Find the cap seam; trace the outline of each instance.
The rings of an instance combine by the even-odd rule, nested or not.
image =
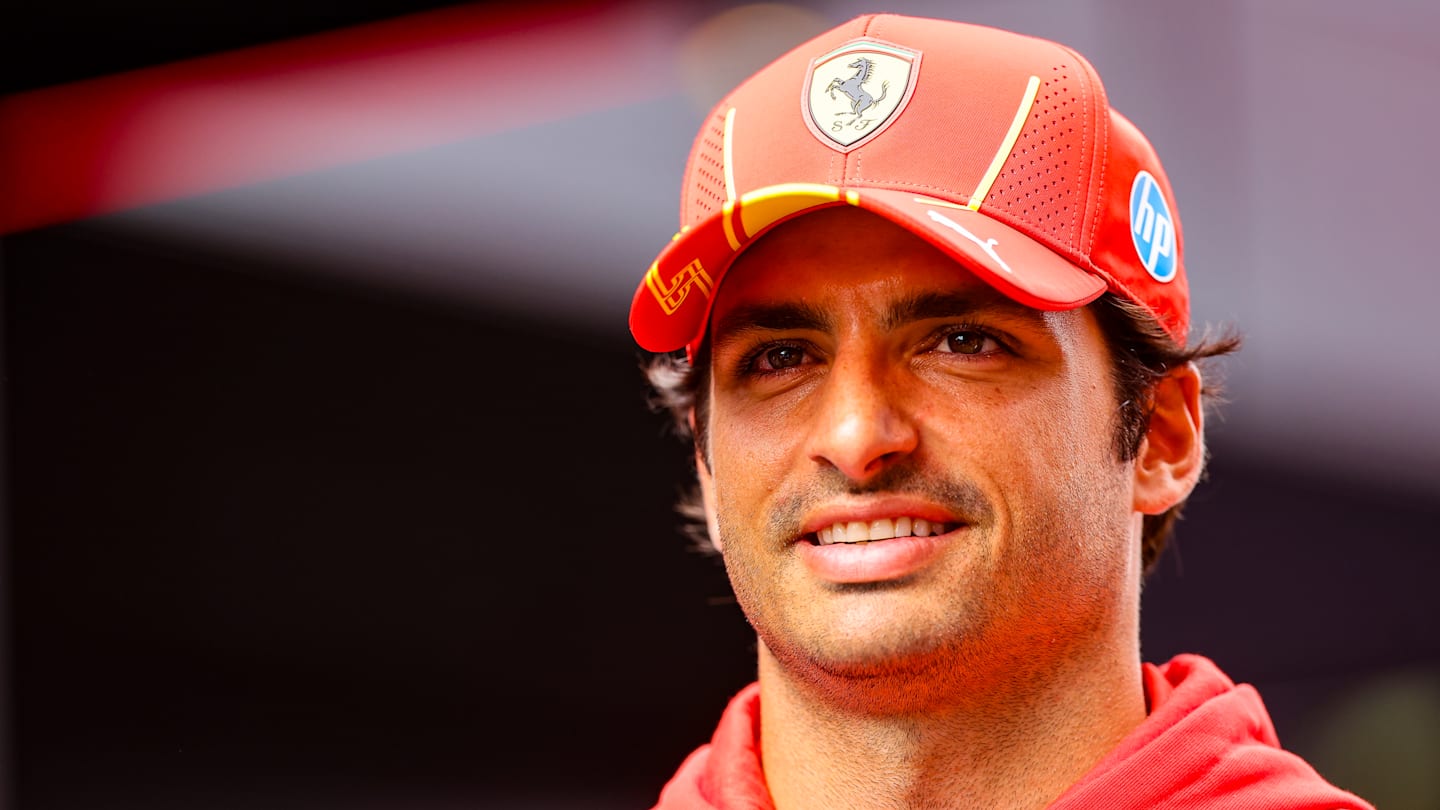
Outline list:
[[[1080,222],[1078,247],[1082,249],[1088,258],[1093,250],[1103,217],[1099,208],[1103,203],[1105,173],[1108,167],[1108,132],[1097,108],[1097,119],[1094,126],[1094,156],[1088,168],[1091,180],[1084,210],[1093,214],[1088,220]],[[1088,132],[1091,107],[1095,105],[1090,97],[1108,110],[1108,100],[1098,77],[1083,55],[1063,43],[1056,44],[1073,59],[1082,93],[1086,96],[1082,105],[1084,128]],[[1087,143],[1093,139],[1086,138]],[[1100,170],[1096,172],[1097,164]]]
[[[929,184],[900,180],[880,179],[855,177],[853,183],[844,186],[863,188],[870,186],[886,187],[893,186],[903,186],[941,191],[952,197],[964,197],[951,186]]]
[[[846,186],[852,178],[858,180],[861,174],[862,149],[856,149],[841,151],[842,167],[840,179],[835,185]],[[860,38],[881,38],[878,32],[878,24],[882,15],[871,15],[865,21],[860,34]],[[853,168],[850,158],[854,155]]]
[[[1083,63],[1075,61],[1075,69],[1082,99],[1082,151],[1091,144],[1089,113],[1090,104],[1087,79],[1084,75]],[[1080,237],[1075,246],[1077,250],[1085,243],[1084,232],[1089,223],[1082,218],[1077,226],[1073,217],[1090,213],[1093,195],[1087,187],[1087,198],[1078,211],[1072,214],[1072,232],[1077,233]],[[1093,178],[1094,160],[1093,156],[1087,158],[1082,152],[1081,159],[1089,179]],[[1071,57],[1071,61],[1075,60],[1076,55],[1073,50],[1061,46]]]
[[[867,19],[861,33],[861,36],[872,36],[872,28],[878,28],[878,23],[883,15],[877,14],[873,14]],[[879,37],[878,31],[875,31],[873,35]]]
[[[1104,205],[1105,180],[1108,173],[1108,160],[1109,154],[1108,131],[1107,127],[1103,140],[1103,145],[1101,152],[1100,169],[1096,186],[1096,206]],[[1092,255],[1100,228],[1099,225],[1102,218],[1097,216],[1095,224],[1090,230],[1089,238],[1085,246],[1085,252],[1087,256]],[[1101,129],[1097,123],[1097,133]]]
[[[1098,106],[1105,114],[1097,119],[1096,130],[1098,139],[1103,151],[1096,187],[1096,207],[1104,205],[1105,197],[1105,184],[1108,173],[1109,141],[1109,108],[1108,95],[1097,75],[1095,82],[1095,91],[1099,102]],[[1098,217],[1091,228],[1087,248],[1087,255],[1093,250],[1099,235],[1102,219]]]

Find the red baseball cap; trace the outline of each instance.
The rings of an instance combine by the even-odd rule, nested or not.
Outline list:
[[[647,271],[633,298],[629,324],[638,344],[649,351],[696,350],[704,339],[713,296],[737,254],[773,226],[818,208],[849,204],[873,212],[923,237],[1010,298],[1038,309],[1063,310],[1083,306],[1109,290],[1146,308],[1181,346],[1188,332],[1188,287],[1183,268],[1181,229],[1170,184],[1152,147],[1136,127],[1109,106],[1098,73],[1080,54],[1058,43],[967,23],[887,15],[868,15],[852,20],[794,49],[745,81],[716,106],[693,145],[684,178],[680,230]]]

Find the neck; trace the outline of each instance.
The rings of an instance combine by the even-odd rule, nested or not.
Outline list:
[[[1040,808],[1054,800],[1145,718],[1145,708],[1137,645],[1115,645],[1047,660],[1044,671],[1021,672],[1005,679],[986,679],[947,702],[927,698],[925,706],[873,708],[877,688],[904,692],[914,684],[882,685],[868,679],[849,700],[842,684],[817,684],[790,671],[760,644],[761,742],[763,766],[777,810],[797,810],[810,807],[933,808],[967,807]]]

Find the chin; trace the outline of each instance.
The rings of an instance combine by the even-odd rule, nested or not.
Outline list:
[[[847,631],[836,629],[818,638],[796,639],[777,645],[767,642],[766,647],[775,651],[777,663],[804,678],[807,671],[822,678],[861,682],[881,680],[910,680],[933,677],[939,672],[952,672],[965,657],[963,639],[893,627],[883,628],[851,628]]]
[[[933,617],[901,621],[893,617],[883,624],[869,622],[831,623],[823,627],[800,628],[811,632],[775,634],[762,632],[762,648],[787,675],[831,698],[865,706],[876,713],[897,714],[935,710],[973,700],[978,694],[1004,692],[1006,673],[1023,672],[1030,651],[996,645],[996,633],[988,633],[985,621],[961,622],[951,615],[948,623]]]

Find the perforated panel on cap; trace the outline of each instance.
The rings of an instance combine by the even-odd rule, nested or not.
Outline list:
[[[1085,203],[1072,192],[1075,175],[1080,170],[1074,148],[1078,141],[1076,129],[1081,107],[1070,65],[1052,67],[1049,77],[1043,81],[1033,105],[1027,126],[1020,135],[986,202],[987,207],[1002,209],[1021,222],[1029,223],[1037,234],[1047,234],[1062,244],[1073,245],[1073,234],[1078,225],[1074,207]]]
[[[686,195],[689,205],[683,225],[692,225],[721,209],[726,199],[724,177],[723,154],[724,114],[716,114],[705,126],[696,141],[691,161],[690,187]]]

